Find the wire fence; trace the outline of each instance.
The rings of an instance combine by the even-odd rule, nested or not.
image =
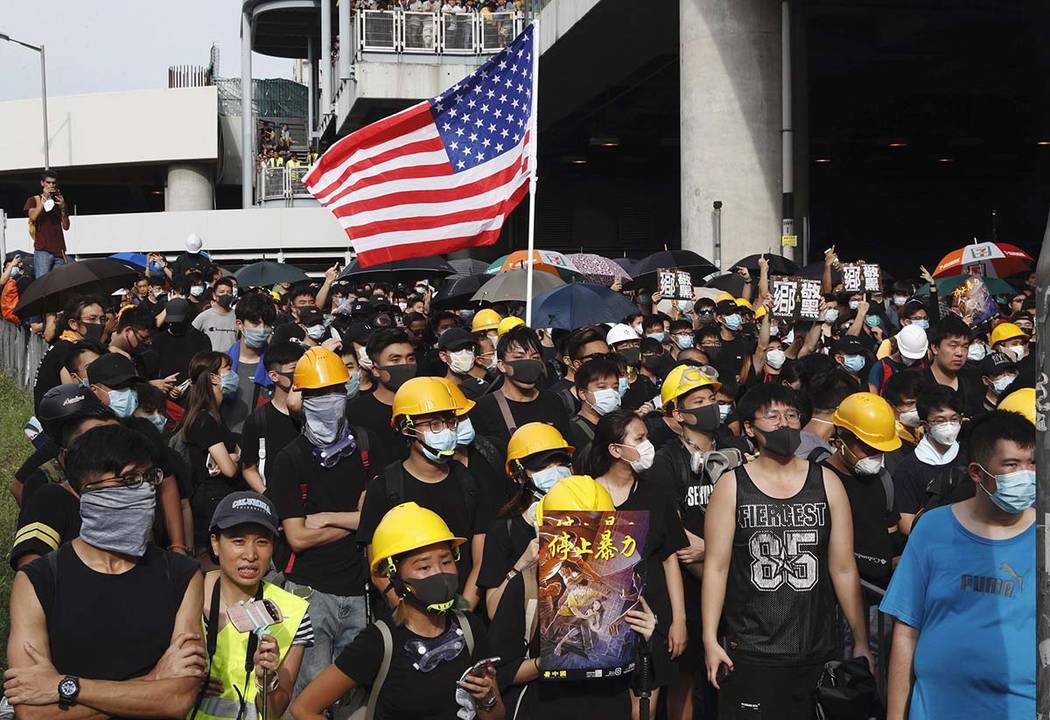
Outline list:
[[[48,348],[43,339],[26,328],[15,325],[9,322],[0,320],[0,369],[23,389],[31,391],[35,383],[37,369]]]

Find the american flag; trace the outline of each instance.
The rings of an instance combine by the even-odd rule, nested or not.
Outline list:
[[[528,191],[533,137],[531,130],[534,87],[534,25],[530,25],[510,45],[484,63],[477,71],[438,96],[365,127],[340,140],[327,151],[304,178],[304,185],[321,204],[331,210],[351,240],[361,266],[450,252],[461,248],[492,244],[498,239],[504,220]]]

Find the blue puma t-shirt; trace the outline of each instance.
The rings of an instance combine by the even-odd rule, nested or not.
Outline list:
[[[1036,711],[1036,523],[1009,540],[991,540],[975,535],[962,526],[949,505],[925,513],[914,529],[880,607],[882,611],[919,630],[914,660],[914,677],[909,720],[948,720],[981,717],[1033,719]]]

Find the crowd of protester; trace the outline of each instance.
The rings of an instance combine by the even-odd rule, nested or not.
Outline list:
[[[976,328],[941,306],[931,276],[864,295],[826,286],[818,322],[790,322],[772,315],[765,259],[742,293],[678,303],[645,291],[628,293],[638,311],[614,323],[565,331],[528,327],[516,302],[439,311],[429,282],[344,282],[335,266],[316,282],[245,288],[206,258],[197,242],[171,263],[151,253],[146,271],[118,297],[80,296],[40,328],[51,346],[37,370],[28,434],[34,450],[9,483],[21,512],[9,560],[15,570],[5,692],[18,717],[250,718],[265,717],[342,717],[358,706],[377,718],[629,718],[641,714],[639,675],[556,683],[541,680],[537,632],[527,619],[536,599],[538,510],[648,510],[644,602],[625,619],[651,650],[652,712],[666,718],[814,718],[815,690],[831,660],[863,676],[888,663],[888,718],[1034,717],[1035,708],[1034,274],[1020,279],[994,319]],[[285,620],[260,637],[231,625],[229,609],[264,598],[279,607]],[[871,621],[879,607],[895,619],[891,648],[875,641]]]

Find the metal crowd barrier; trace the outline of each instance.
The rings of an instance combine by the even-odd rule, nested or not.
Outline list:
[[[303,184],[302,180],[309,170],[309,166],[301,165],[297,167],[282,166],[278,167],[264,167],[260,169],[257,185],[259,202],[285,199],[290,200],[296,197],[310,197],[309,193]]]
[[[524,27],[524,17],[517,12],[471,13],[433,13],[395,10],[391,11],[363,10],[356,13],[358,43],[360,51],[429,54],[471,55],[495,53],[511,43]]]
[[[31,391],[35,383],[37,369],[48,347],[42,338],[28,330],[5,320],[0,320],[0,369],[24,390]]]
[[[868,615],[870,639],[873,654],[876,662],[875,675],[881,700],[884,707],[887,697],[890,653],[894,623],[894,619],[879,610],[879,606],[885,594],[885,590],[861,579],[862,591],[865,603],[871,610]]]

